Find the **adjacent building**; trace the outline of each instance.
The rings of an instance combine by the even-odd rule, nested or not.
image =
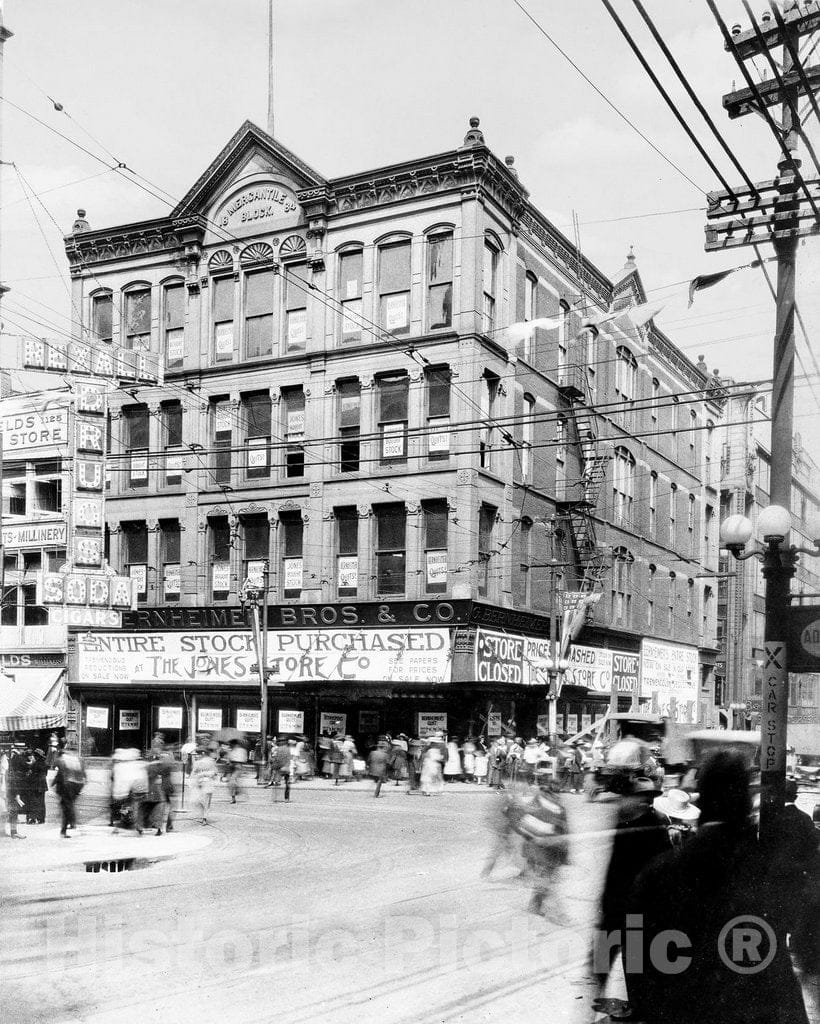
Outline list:
[[[80,704],[83,750],[100,754],[163,730],[172,741],[195,729],[259,728],[259,670],[241,602],[245,580],[264,590],[271,682],[270,732],[340,729],[365,740],[383,730],[414,732],[442,726],[457,735],[506,727],[533,734],[547,712],[544,660],[557,634],[574,641],[558,707],[560,731],[572,733],[606,710],[614,687],[628,703],[641,685],[645,704],[690,721],[715,722],[714,669],[717,651],[718,487],[714,426],[722,412],[723,392],[652,323],[627,313],[648,299],[633,255],[612,279],[600,271],[534,206],[511,158],[497,159],[474,118],[461,145],[445,152],[339,178],[327,179],[250,122],[245,123],[167,218],[97,230],[81,215],[65,241],[83,342],[103,354],[140,353],[163,364],[161,383],[121,385],[111,391],[106,484],[107,557],[112,567],[134,580],[136,609],[123,613],[121,629],[78,631],[72,639],[71,689]]]

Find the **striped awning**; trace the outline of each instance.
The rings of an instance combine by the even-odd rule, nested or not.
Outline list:
[[[0,675],[0,732],[13,732],[63,727],[66,723],[66,714],[28,691],[25,687],[9,677]]]

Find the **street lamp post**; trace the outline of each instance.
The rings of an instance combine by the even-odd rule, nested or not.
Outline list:
[[[763,707],[761,719],[761,781],[760,836],[763,843],[777,842],[785,795],[788,702],[788,653],[787,644],[791,581],[796,571],[798,554],[820,555],[820,541],[815,541],[816,551],[784,543],[791,529],[791,513],[780,505],[770,505],[760,512],[757,528],[764,546],[743,552],[754,531],[751,521],[742,515],[729,516],[722,524],[720,534],[722,544],[738,561],[756,557],[762,564],[762,571],[766,582],[765,605],[765,651]]]
[[[548,721],[549,738],[551,746],[557,746],[557,703],[561,687],[561,678],[569,665],[569,661],[565,658],[559,657],[555,640],[552,641],[552,653],[549,657],[531,660],[530,664],[533,669],[546,673],[547,681]]]
[[[257,771],[257,782],[264,778],[264,767],[267,761],[268,682],[267,651],[267,587],[268,568],[266,564],[262,572],[262,586],[248,578],[244,581],[241,593],[241,601],[250,610],[251,616],[252,640],[257,663],[260,685],[260,755]],[[262,610],[260,623],[260,602]]]

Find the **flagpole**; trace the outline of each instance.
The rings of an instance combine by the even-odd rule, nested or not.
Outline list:
[[[274,21],[273,0],[268,0],[268,99],[267,122],[267,131],[271,138],[274,134],[274,86],[273,39]]]

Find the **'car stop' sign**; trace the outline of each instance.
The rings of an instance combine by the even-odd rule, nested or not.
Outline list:
[[[788,668],[790,672],[820,672],[820,605],[813,606],[793,606],[789,610]]]

